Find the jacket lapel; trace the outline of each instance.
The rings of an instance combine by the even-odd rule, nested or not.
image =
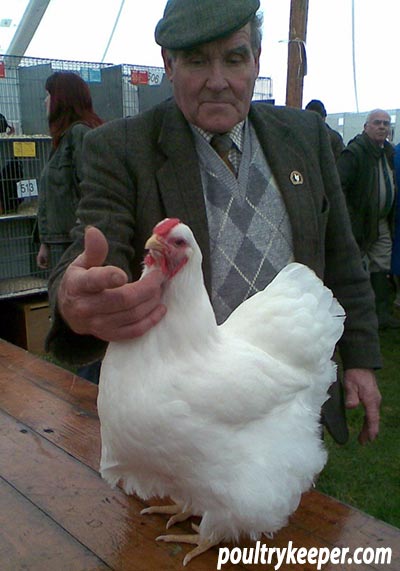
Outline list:
[[[275,113],[268,113],[268,109],[263,109],[261,114],[254,105],[250,113],[250,118],[265,154],[269,165],[283,197],[292,227],[294,253],[296,260],[311,266],[316,254],[315,250],[318,246],[318,229],[309,173],[312,167],[310,157],[300,150],[304,146],[297,141],[295,134],[286,122],[277,117]]]
[[[206,287],[210,291],[211,278],[210,255],[206,209],[203,194],[200,171],[192,133],[186,121],[176,105],[171,104],[164,117],[159,139],[159,146],[166,159],[157,172],[157,178],[161,197],[168,217],[177,217],[191,228],[203,255],[203,271]]]

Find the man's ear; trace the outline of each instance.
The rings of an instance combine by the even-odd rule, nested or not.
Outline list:
[[[257,77],[258,77],[260,69],[260,64],[261,48],[259,48],[258,52],[255,57],[255,60],[257,72]]]
[[[173,59],[171,54],[167,49],[163,48],[162,48],[161,52],[164,64],[164,68],[167,76],[170,81],[172,81],[173,73]]]

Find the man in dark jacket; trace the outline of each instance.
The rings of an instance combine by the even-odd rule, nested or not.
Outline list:
[[[331,128],[326,121],[327,113],[324,105],[321,100],[313,99],[306,105],[305,109],[311,111],[317,112],[323,119],[328,132],[328,134],[335,159],[337,161],[342,151],[345,147],[342,137],[339,132]]]
[[[259,0],[175,0],[168,2],[163,17],[156,29],[156,41],[161,45],[166,72],[173,85],[174,98],[134,117],[113,121],[87,134],[84,144],[84,177],[74,242],[51,277],[49,292],[54,314],[48,346],[60,358],[82,363],[102,357],[108,342],[143,335],[163,317],[165,309],[161,302],[160,279],[155,271],[139,281],[145,244],[155,224],[166,216],[179,218],[190,226],[202,251],[204,279],[219,321],[243,301],[243,283],[264,287],[290,259],[310,266],[334,292],[347,314],[345,332],[340,342],[347,406],[352,409],[361,404],[365,407],[365,420],[360,435],[360,443],[375,439],[378,432],[380,396],[373,370],[381,365],[372,291],[351,228],[325,126],[318,114],[250,102],[258,72],[261,47]],[[337,440],[347,439],[337,401],[330,399],[331,415],[325,410],[325,421]],[[232,171],[210,144],[216,135],[227,135],[231,140],[228,158]],[[219,255],[231,245],[228,263]]]
[[[387,139],[390,132],[391,117],[385,110],[375,109],[368,114],[363,133],[355,137],[348,145],[338,161],[337,165],[343,189],[346,197],[354,235],[361,251],[365,265],[369,272],[371,281],[375,294],[376,309],[380,328],[400,328],[400,322],[391,313],[391,288],[388,280],[391,264],[392,238],[394,219],[395,191],[394,170],[394,149]]]

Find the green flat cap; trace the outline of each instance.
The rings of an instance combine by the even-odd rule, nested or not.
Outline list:
[[[164,48],[173,49],[186,49],[201,44],[206,43],[235,32],[245,25],[257,11],[260,5],[260,0],[168,0],[165,8],[163,17],[158,23],[155,30],[155,41]]]

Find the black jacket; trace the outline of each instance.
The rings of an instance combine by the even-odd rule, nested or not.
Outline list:
[[[382,155],[382,148],[372,141],[364,132],[351,140],[337,161],[337,165],[343,190],[346,198],[354,235],[362,253],[365,254],[371,244],[377,240],[378,236],[379,212],[379,161]],[[392,170],[394,169],[394,150],[390,142],[385,142],[383,151]],[[388,215],[390,224],[392,224],[394,206]]]

